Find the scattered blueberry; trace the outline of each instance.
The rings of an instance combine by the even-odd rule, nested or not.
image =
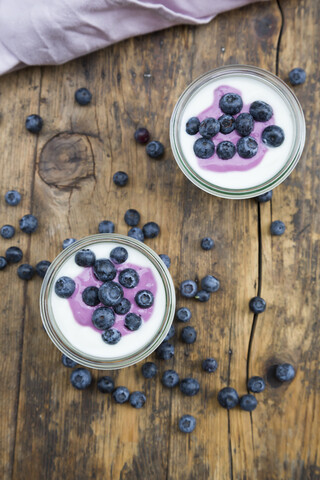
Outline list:
[[[126,288],[131,289],[137,286],[140,280],[139,275],[135,270],[131,268],[127,268],[127,269],[122,270],[119,274],[118,280],[121,285]]]
[[[270,230],[272,235],[276,236],[280,236],[284,233],[286,228],[284,223],[282,221],[278,220],[277,221],[273,221],[271,224],[271,226]]]
[[[173,388],[178,385],[179,381],[179,376],[176,371],[172,370],[167,370],[163,373],[161,381],[164,386],[168,388]]]
[[[181,334],[180,337],[183,342],[187,344],[192,344],[195,342],[197,337],[197,333],[193,326],[186,326],[181,330]]]
[[[207,159],[211,157],[214,153],[215,149],[214,143],[210,140],[201,137],[196,140],[194,144],[193,149],[195,154],[198,158]]]
[[[115,184],[116,185],[120,187],[124,187],[128,182],[129,178],[126,172],[118,171],[113,176],[113,181]]]
[[[72,386],[79,390],[83,390],[89,387],[92,381],[92,376],[89,370],[88,370],[84,368],[77,368],[71,373],[70,378],[70,379]]]
[[[17,263],[22,259],[23,255],[22,250],[18,247],[12,246],[7,249],[5,254],[7,262],[13,263]]]
[[[259,203],[265,203],[271,200],[272,199],[273,191],[269,191],[264,194],[260,195],[257,198],[256,196],[256,201]]]
[[[293,85],[294,86],[299,85],[304,83],[306,79],[306,72],[301,68],[295,68],[289,72],[289,80],[292,86]]]
[[[92,99],[92,95],[90,91],[86,88],[80,88],[76,90],[75,95],[75,99],[78,104],[82,106],[84,106],[90,103]]]
[[[114,233],[115,229],[115,226],[113,222],[108,220],[104,220],[99,223],[98,230],[99,233]]]
[[[71,245],[77,241],[75,238],[68,238],[64,240],[63,240],[62,244],[62,248],[65,249],[69,247]]]
[[[252,412],[256,408],[258,403],[255,397],[251,394],[244,394],[240,399],[239,404],[241,409],[245,411]]]
[[[218,279],[215,277],[211,275],[206,275],[201,281],[201,288],[206,291],[212,293],[218,291],[220,287],[220,283]]]
[[[251,105],[249,111],[255,121],[260,122],[266,122],[271,119],[272,115],[273,115],[273,111],[272,107],[268,104],[262,101],[254,101]]]
[[[35,268],[28,264],[22,264],[18,267],[17,272],[17,273],[20,279],[27,280],[31,280],[33,277],[35,273]]]
[[[250,300],[249,305],[250,310],[254,313],[257,314],[264,312],[266,308],[266,303],[264,299],[258,296],[254,297]]]
[[[225,114],[218,118],[218,120],[220,124],[220,132],[223,134],[228,134],[232,132],[235,128],[235,118],[230,115]]]
[[[96,257],[93,251],[89,249],[82,249],[77,252],[75,256],[75,262],[78,266],[85,267],[90,267],[94,265],[96,261]]]
[[[190,135],[194,135],[198,133],[199,132],[200,120],[196,117],[192,117],[187,121],[186,126],[186,132]]]
[[[101,302],[102,303],[107,306],[111,307],[116,305],[120,303],[124,295],[123,289],[122,289],[121,285],[115,282],[111,281],[110,281],[101,285],[99,289],[99,298]]]
[[[239,135],[243,136],[244,137],[249,136],[252,131],[254,127],[254,121],[252,115],[249,114],[251,113],[242,113],[236,118],[235,125],[235,129]]]
[[[218,394],[218,401],[220,405],[224,408],[229,409],[231,409],[235,407],[239,404],[239,397],[237,392],[234,388],[228,387],[224,387],[226,388],[221,389]]]
[[[165,254],[160,254],[159,256],[168,269],[170,268],[171,264],[171,260],[169,256]]]
[[[82,294],[82,299],[85,304],[89,306],[94,306],[98,305],[99,301],[99,299],[98,294],[99,290],[97,287],[93,286],[88,286],[90,287],[86,287]]]
[[[110,251],[110,257],[115,263],[119,264],[123,263],[127,260],[128,256],[128,254],[127,250],[123,247],[116,247]]]
[[[290,364],[287,363],[283,364],[277,365],[275,373],[275,378],[281,382],[287,382],[293,379],[294,378],[296,373],[294,367]]]
[[[125,214],[124,217],[124,219],[127,224],[128,225],[132,227],[137,226],[140,221],[140,214],[137,210],[133,209],[128,209]]]
[[[194,298],[199,301],[202,302],[207,302],[210,298],[210,292],[203,290],[199,290],[195,296]]]
[[[108,345],[113,345],[117,344],[120,340],[121,338],[121,334],[117,329],[113,328],[109,328],[102,334],[102,338],[104,342],[110,344]]]
[[[62,276],[56,281],[55,286],[55,292],[59,297],[64,298],[69,298],[74,293],[76,285],[75,284],[74,280],[69,277],[65,276]]]
[[[196,282],[195,282],[192,280],[184,280],[180,285],[180,291],[181,295],[187,298],[191,298],[195,296],[197,292],[198,288]]]
[[[1,256],[0,257],[0,270],[3,270],[7,265],[7,261],[5,257]]]
[[[129,312],[130,308],[131,308],[131,304],[129,300],[125,298],[123,298],[118,304],[113,307],[114,310],[117,315],[124,315]]]
[[[218,367],[218,363],[216,359],[212,358],[207,358],[202,361],[202,369],[206,372],[210,373],[214,373],[217,369]]]
[[[134,134],[134,138],[138,144],[144,144],[148,142],[150,137],[149,131],[145,128],[143,127],[141,127],[137,129]]]
[[[98,379],[97,386],[98,390],[102,393],[112,393],[114,389],[114,382],[112,378],[108,376],[103,376]]]
[[[283,142],[285,137],[284,132],[281,127],[274,125],[270,125],[265,128],[262,133],[262,142],[271,147],[279,147]]]
[[[182,379],[180,383],[180,391],[184,394],[188,396],[193,396],[197,394],[199,392],[200,388],[199,382],[195,379],[190,377],[188,378]]]
[[[144,377],[144,378],[149,379],[155,377],[157,373],[158,369],[155,363],[151,362],[145,362],[147,363],[143,364],[141,370]]]
[[[154,222],[147,222],[143,227],[143,233],[145,238],[154,238],[158,236],[160,232],[160,228],[158,224]]]
[[[138,227],[132,227],[128,232],[128,236],[137,240],[144,242],[144,234],[142,230]]]
[[[39,115],[35,114],[31,114],[26,118],[25,125],[26,129],[30,132],[36,134],[40,132],[43,126],[43,120]]]
[[[254,138],[250,137],[244,137],[239,139],[237,143],[237,151],[240,157],[248,159],[253,157],[257,154],[258,148],[258,144]]]
[[[232,142],[228,141],[221,141],[217,146],[217,154],[219,158],[223,160],[227,160],[232,159],[236,152],[236,148],[235,146]]]
[[[199,132],[202,137],[206,139],[210,139],[216,135],[220,130],[220,123],[215,119],[211,117],[204,119],[200,124],[199,128]]]
[[[6,192],[5,196],[5,200],[7,204],[11,206],[15,206],[19,204],[21,200],[21,196],[19,192],[15,190],[10,190]]]
[[[207,251],[212,249],[214,246],[214,240],[210,237],[206,237],[201,239],[201,247],[202,249]]]
[[[0,235],[5,239],[9,239],[13,237],[15,233],[15,229],[13,226],[9,225],[3,225],[0,230]]]
[[[19,222],[20,229],[25,233],[30,234],[34,232],[37,228],[38,226],[38,222],[37,218],[33,215],[31,214],[27,214],[22,217]]]
[[[263,378],[258,376],[252,376],[248,381],[248,385],[247,383],[248,390],[254,393],[259,393],[265,390],[265,382]]]
[[[151,291],[147,290],[140,290],[135,296],[135,300],[137,304],[139,307],[144,309],[148,308],[152,306],[154,301],[154,297]]]
[[[174,356],[174,346],[168,342],[166,341],[165,341],[157,348],[156,353],[157,357],[160,359],[164,360],[168,360]]]
[[[161,158],[164,153],[164,147],[162,143],[158,141],[152,141],[146,145],[146,152],[149,157],[154,158]]]
[[[122,404],[128,401],[129,399],[130,394],[129,390],[126,387],[120,386],[113,391],[112,395],[116,403]]]
[[[140,315],[133,313],[128,313],[125,318],[124,324],[127,329],[131,331],[135,331],[139,329],[142,323],[142,319]]]
[[[115,267],[112,262],[108,259],[97,259],[93,267],[93,272],[97,279],[103,282],[111,281],[112,280],[116,277],[116,272],[117,274]]]
[[[238,94],[234,93],[228,93],[224,95],[223,95],[220,100],[219,102],[219,106],[222,111],[227,114],[232,115],[238,114],[241,110],[243,106],[243,102],[241,98]]]
[[[69,368],[73,368],[77,366],[77,363],[68,357],[64,354],[62,356],[62,363],[65,367]]]
[[[182,433],[192,433],[194,430],[196,426],[196,420],[193,416],[189,415],[183,415],[179,420],[179,428]]]
[[[146,401],[146,397],[144,393],[139,391],[134,391],[136,392],[132,392],[129,398],[129,402],[131,406],[137,409],[139,409],[143,407]]]
[[[168,333],[164,339],[164,341],[167,341],[171,339],[175,334],[175,328],[172,324],[171,326]]]
[[[176,319],[180,322],[186,323],[186,322],[190,321],[192,315],[190,310],[186,307],[182,307],[178,309],[176,313]]]

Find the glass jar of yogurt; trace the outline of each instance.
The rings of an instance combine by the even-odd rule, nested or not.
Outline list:
[[[231,65],[215,69],[201,76],[188,86],[179,99],[172,114],[170,125],[170,136],[171,146],[176,162],[188,179],[204,191],[223,198],[240,199],[255,197],[273,189],[285,180],[297,164],[304,148],[305,138],[305,123],[303,111],[299,102],[293,92],[281,79],[269,72],[256,67],[244,65]],[[195,117],[202,126],[205,119],[211,119],[211,133],[203,138],[196,125],[194,130],[187,128],[188,122]],[[241,133],[234,127],[239,124],[239,115],[250,117],[251,129]],[[242,157],[238,141],[246,143],[249,139],[254,148],[251,152],[245,151]],[[222,117],[227,115],[232,124],[224,123],[224,130],[215,131],[215,125],[221,126]],[[240,98],[240,104],[233,109],[224,99]],[[275,139],[272,135],[274,127],[282,134],[281,142],[271,142]],[[195,147],[195,142],[200,138],[205,148],[199,153]],[[254,108],[266,104],[270,114]],[[223,150],[221,143],[226,141],[233,145],[227,145],[228,149]],[[265,137],[269,129],[269,138]],[[222,158],[225,151],[227,158]]]
[[[116,234],[98,234],[83,238],[61,252],[51,264],[44,278],[40,295],[40,311],[44,327],[56,347],[67,356],[81,365],[102,370],[117,369],[132,365],[142,360],[149,355],[159,346],[166,336],[172,323],[175,311],[175,290],[169,271],[161,259],[150,247],[132,238]]]

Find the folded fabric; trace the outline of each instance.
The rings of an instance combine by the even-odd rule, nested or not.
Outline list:
[[[221,12],[252,3],[258,0],[165,0],[161,1],[153,0],[54,0],[50,1],[36,0],[2,0],[0,4],[0,74],[8,72],[29,65],[46,65],[61,64],[78,57],[89,53],[130,37],[147,33],[179,24],[203,24],[208,22]]]

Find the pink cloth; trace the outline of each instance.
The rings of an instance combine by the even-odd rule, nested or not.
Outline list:
[[[126,38],[151,32],[179,24],[203,24],[208,22],[221,12],[252,3],[258,0],[100,0],[5,0],[0,2],[0,74],[8,72],[29,65],[45,65],[60,64],[115,43]]]

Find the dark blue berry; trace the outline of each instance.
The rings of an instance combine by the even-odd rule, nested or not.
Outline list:
[[[82,299],[85,304],[89,306],[94,306],[98,305],[99,301],[99,299],[98,294],[99,290],[97,287],[93,286],[88,286],[90,287],[86,287],[82,294]]]
[[[228,141],[221,141],[217,146],[217,154],[219,158],[223,160],[227,160],[232,159],[236,152],[236,148],[235,146],[232,142]]]
[[[126,288],[131,289],[137,286],[140,280],[139,275],[135,270],[131,268],[127,268],[127,269],[122,270],[119,274],[118,280],[121,285]]]
[[[7,262],[10,263],[17,263],[22,259],[23,255],[22,250],[18,247],[12,246],[7,249],[5,254]]]
[[[198,138],[195,142],[193,148],[195,154],[198,158],[207,159],[211,157],[214,153],[215,149],[214,143],[211,140],[203,138]]]
[[[202,249],[207,251],[212,249],[214,246],[214,240],[210,237],[206,237],[201,239],[201,247]]]
[[[32,233],[36,230],[38,226],[38,222],[37,218],[33,215],[31,214],[27,214],[22,217],[19,222],[20,229],[25,233],[31,234]]]
[[[168,269],[170,268],[171,264],[171,260],[169,256],[165,254],[160,254],[159,256]]]
[[[164,339],[164,341],[167,341],[171,339],[175,334],[175,328],[172,324],[171,326],[168,333]]]
[[[128,236],[135,239],[140,241],[143,242],[144,240],[144,234],[142,230],[138,227],[132,227],[128,232]]]
[[[74,281],[74,280],[69,277],[65,276],[62,276],[56,281],[55,286],[55,292],[59,297],[63,298],[67,298],[71,297],[75,290],[76,285]]]
[[[174,346],[168,342],[166,341],[165,341],[157,348],[156,352],[156,356],[160,359],[164,360],[168,360],[174,356]]]
[[[299,85],[304,83],[306,79],[306,72],[301,68],[295,68],[289,72],[289,80],[292,86],[293,85],[294,86]]]
[[[247,384],[248,390],[254,393],[259,393],[265,390],[265,382],[263,378],[258,376],[254,376],[249,379]]]
[[[121,339],[121,332],[114,328],[109,328],[102,334],[102,338],[104,342],[110,345],[114,345],[118,343]]]
[[[113,307],[114,310],[117,315],[124,315],[129,312],[130,308],[131,308],[131,304],[129,300],[125,298],[123,298],[118,304]]]
[[[271,147],[279,147],[283,142],[285,137],[284,132],[281,127],[274,125],[270,125],[265,128],[262,133],[262,142]]]
[[[115,282],[111,281],[104,283],[99,289],[99,298],[101,302],[102,303],[107,306],[114,306],[120,303],[124,295],[123,289],[122,289],[121,285]]]
[[[201,281],[201,288],[206,291],[212,293],[218,291],[220,287],[220,283],[218,279],[215,277],[211,275],[206,275]]]
[[[103,376],[98,379],[97,386],[98,390],[102,393],[112,393],[114,389],[114,382],[112,378],[108,376]]]
[[[129,178],[126,172],[118,171],[113,176],[113,181],[115,184],[116,185],[120,187],[124,187],[128,182]]]
[[[111,281],[112,280],[116,277],[116,269],[112,262],[108,259],[97,259],[93,267],[93,272],[97,279],[103,282]]]
[[[195,296],[197,292],[198,288],[196,282],[195,282],[192,280],[186,280],[180,283],[180,291],[181,295],[187,298],[191,298]]]
[[[258,296],[254,297],[250,300],[249,305],[250,310],[254,313],[257,314],[264,312],[266,308],[266,303],[264,299]]]
[[[99,233],[114,233],[115,229],[115,226],[113,222],[108,220],[104,220],[99,223],[98,230]]]
[[[31,114],[26,118],[25,125],[26,128],[29,132],[34,133],[36,134],[40,132],[43,126],[43,120],[39,115],[35,114]]]
[[[228,134],[232,132],[235,128],[235,118],[230,115],[225,114],[218,118],[218,120],[220,124],[220,133],[224,134]]]
[[[237,143],[237,151],[240,157],[248,159],[253,157],[257,154],[258,150],[258,144],[254,138],[250,137],[244,137],[239,139]]]
[[[234,93],[228,93],[224,95],[223,95],[220,100],[219,102],[219,106],[222,111],[227,114],[232,115],[238,114],[241,110],[243,106],[243,102],[241,98],[238,94]]]
[[[128,313],[125,318],[124,324],[127,329],[131,331],[135,331],[139,329],[140,328],[142,323],[142,319],[140,315],[133,313]]]
[[[129,402],[131,406],[137,409],[139,409],[143,407],[146,401],[146,397],[144,393],[139,391],[136,391],[131,393],[129,398]]]
[[[0,231],[0,235],[5,239],[9,239],[13,237],[15,233],[15,229],[13,226],[9,225],[5,225],[1,227]]]
[[[151,362],[145,362],[147,363],[143,364],[141,370],[144,377],[144,378],[149,379],[155,377],[157,373],[158,369],[155,363]]]
[[[220,130],[220,123],[215,119],[211,117],[204,119],[200,124],[199,128],[199,132],[202,137],[206,139],[210,139],[216,135]]]
[[[5,200],[7,204],[11,206],[15,206],[19,204],[21,200],[21,196],[19,192],[15,190],[9,190],[5,195]]]
[[[35,268],[28,264],[22,264],[18,267],[17,272],[17,273],[20,279],[27,280],[31,280],[33,277],[35,273]]]
[[[189,415],[183,415],[179,420],[179,428],[182,433],[192,433],[194,430],[196,426],[196,420],[193,416]]]
[[[198,133],[199,132],[200,120],[196,117],[192,117],[187,121],[186,126],[186,132],[190,135],[194,135]]]
[[[212,358],[207,358],[202,361],[202,369],[206,372],[210,373],[214,373],[217,369],[218,367],[218,363],[216,359]]]
[[[270,227],[271,234],[275,236],[279,236],[283,234],[284,233],[286,228],[284,223],[282,221],[278,220],[277,221],[273,221],[271,224],[271,229]]]
[[[110,257],[113,261],[114,262],[118,264],[124,263],[127,259],[128,258],[128,254],[127,250],[123,247],[116,247],[110,251]]]
[[[272,198],[273,192],[272,190],[256,197],[256,201],[259,203],[265,203],[271,200]]]
[[[194,298],[197,300],[201,302],[207,302],[210,298],[210,293],[204,290],[199,290],[201,291],[198,291]]]
[[[112,395],[115,402],[121,404],[126,403],[129,399],[130,394],[129,390],[126,387],[120,386],[113,391]]]
[[[151,291],[147,290],[140,290],[135,296],[135,300],[137,304],[140,308],[144,308],[144,309],[148,308],[152,306],[154,301],[154,297]]]
[[[71,373],[70,378],[70,379],[72,386],[79,390],[83,390],[89,387],[92,381],[92,376],[89,370],[88,370],[84,368],[77,368]]]
[[[75,263],[80,266],[83,267],[90,267],[94,265],[96,261],[96,257],[93,251],[89,249],[82,249],[77,252],[75,256]]]
[[[90,103],[92,99],[92,95],[90,91],[86,88],[80,88],[76,90],[75,95],[75,99],[78,104],[82,106],[84,106]]]
[[[272,107],[268,104],[262,101],[254,101],[251,105],[249,111],[255,121],[260,122],[266,122],[271,119],[272,115],[273,115],[273,111]]]
[[[1,256],[0,257],[0,270],[3,270],[7,265],[7,261],[5,257]]]
[[[148,143],[146,147],[146,152],[150,158],[161,158],[164,153],[164,147],[162,143],[158,141],[153,141],[149,143]]]
[[[248,113],[242,113],[236,118],[235,125],[235,129],[239,135],[243,136],[244,137],[248,136],[252,131],[254,127],[254,121],[252,116]]]
[[[145,128],[143,127],[141,127],[137,129],[134,134],[134,138],[138,144],[144,144],[148,142],[150,137],[149,131]]]
[[[190,321],[192,315],[190,310],[186,307],[182,307],[178,309],[176,313],[176,319],[180,322],[186,323],[186,322]]]
[[[68,238],[64,240],[63,240],[62,244],[62,248],[65,249],[69,247],[71,245],[77,241],[75,238]]]
[[[132,227],[137,226],[140,221],[140,214],[137,210],[133,209],[128,209],[125,214],[124,217],[124,219],[127,224],[128,225]]]
[[[258,403],[256,399],[253,395],[249,394],[248,394],[241,396],[239,403],[240,408],[245,411],[252,412],[256,408]]]
[[[188,396],[193,396],[197,394],[199,392],[200,388],[199,382],[196,379],[188,377],[180,381],[180,391],[184,394]]]
[[[69,368],[73,368],[77,366],[77,363],[68,357],[64,354],[62,356],[62,363],[65,367]]]
[[[164,386],[168,388],[172,388],[178,385],[179,383],[179,376],[177,372],[173,370],[168,370],[163,373],[161,381]]]
[[[160,232],[160,228],[158,224],[154,222],[147,222],[143,227],[143,233],[145,238],[154,238],[158,236]]]
[[[296,373],[294,368],[291,364],[285,363],[286,364],[281,364],[276,366],[275,375],[276,379],[280,381],[281,382],[286,382],[292,380],[295,376]]]
[[[218,401],[220,405],[224,408],[229,409],[231,409],[235,407],[239,404],[239,397],[237,392],[234,388],[228,387],[224,387],[226,388],[221,389],[218,394]]]
[[[197,337],[197,333],[193,326],[186,326],[181,330],[181,334],[180,337],[183,342],[187,344],[192,344],[195,342]]]

